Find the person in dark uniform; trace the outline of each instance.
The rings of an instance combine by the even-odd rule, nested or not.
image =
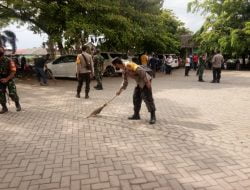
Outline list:
[[[26,65],[27,63],[26,58],[23,56],[22,55],[21,62],[21,72],[23,73]]]
[[[46,57],[42,56],[39,57],[34,60],[35,62],[35,70],[37,74],[37,78],[41,86],[45,86],[48,85],[47,81],[47,77],[44,70],[47,66],[46,65],[46,61],[48,60],[49,56],[49,54],[47,54]]]
[[[8,112],[8,109],[6,103],[7,103],[6,96],[6,89],[8,88],[9,95],[11,99],[15,102],[16,107],[16,111],[21,111],[21,107],[19,102],[19,98],[17,94],[16,87],[15,83],[13,79],[15,75],[16,71],[16,67],[14,62],[9,59],[5,56],[4,55],[4,48],[2,47],[0,47],[0,103],[2,107],[2,111],[1,109],[0,113],[1,114]]]
[[[137,85],[134,90],[133,97],[134,110],[134,114],[130,117],[127,119],[134,120],[139,120],[140,118],[140,114],[139,114],[141,107],[142,100],[144,100],[148,110],[151,114],[150,120],[149,123],[151,124],[155,124],[156,120],[155,112],[156,110],[153,97],[152,94],[152,90],[151,83],[152,77],[148,74],[144,68],[140,66],[133,62],[123,63],[121,59],[119,58],[115,58],[112,62],[113,65],[118,68],[123,70],[123,81],[122,85],[116,94],[120,95],[123,90],[125,90],[128,84],[128,77],[134,78],[137,84]]]
[[[157,67],[158,61],[155,54],[153,54],[153,56],[149,61],[149,66],[153,72],[153,76],[155,79]]]
[[[203,79],[204,69],[205,71],[206,65],[206,56],[204,55],[202,55],[199,59],[198,73],[199,77],[198,81],[201,82],[205,82]]]

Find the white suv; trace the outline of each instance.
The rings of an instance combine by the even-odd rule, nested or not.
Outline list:
[[[125,61],[129,58],[128,57],[126,54],[122,53],[103,52],[101,54],[104,58],[104,76],[114,76],[116,74],[121,74],[122,72],[123,71],[119,69],[114,67],[112,64],[112,60],[117,57],[121,58],[124,62]]]
[[[53,74],[54,77],[61,77],[76,78],[76,61],[77,55],[64,55],[47,64],[47,66],[49,70],[49,72]],[[123,72],[119,69],[117,69],[112,65],[112,61],[115,57],[126,58],[126,54],[119,53],[115,53],[103,52],[101,54],[104,58],[104,75],[107,76],[113,76],[116,74],[122,73]],[[123,59],[123,61],[127,61],[125,60]]]
[[[179,66],[178,57],[174,54],[165,54],[165,55],[167,59],[169,55],[170,56],[172,57],[172,61],[171,66],[173,68],[178,68]]]

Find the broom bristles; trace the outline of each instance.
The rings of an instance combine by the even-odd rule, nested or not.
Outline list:
[[[116,94],[115,96],[103,105],[100,107],[96,109],[87,117],[85,118],[89,118],[90,117],[95,116],[100,113],[103,109],[105,107],[118,96]]]
[[[105,102],[105,104],[98,108],[93,111],[87,118],[94,116],[95,116],[100,113],[103,109],[105,107],[106,107],[107,104]]]

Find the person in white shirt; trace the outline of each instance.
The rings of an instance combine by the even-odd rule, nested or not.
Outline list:
[[[190,61],[190,57],[186,56],[185,67],[185,76],[189,76],[190,65],[191,59]]]
[[[166,74],[171,74],[172,68],[171,63],[172,65],[173,59],[171,55],[167,57],[166,62]]]

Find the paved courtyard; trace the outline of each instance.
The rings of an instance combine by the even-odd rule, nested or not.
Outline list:
[[[94,82],[93,81],[89,100],[75,98],[76,81],[70,80],[58,80],[55,84],[52,80],[49,87],[40,87],[35,80],[18,81],[17,85],[23,109],[20,113],[15,112],[14,104],[9,105],[10,113],[0,116],[0,189],[38,190],[49,189],[94,190],[98,189],[115,190],[152,190],[244,190],[250,189],[250,72],[228,71],[223,72],[221,84],[199,83],[193,71],[190,77],[184,77],[184,69],[177,69],[171,76],[159,74],[153,82],[154,96],[157,108],[157,122],[154,126],[148,124],[149,115],[143,103],[140,121],[128,121],[127,117],[133,112],[132,95],[134,83],[131,79],[128,89],[111,103],[98,117],[84,119],[88,114],[113,96],[120,85],[121,77],[104,78],[104,91],[93,91]],[[211,81],[211,71],[205,71],[205,81]]]

